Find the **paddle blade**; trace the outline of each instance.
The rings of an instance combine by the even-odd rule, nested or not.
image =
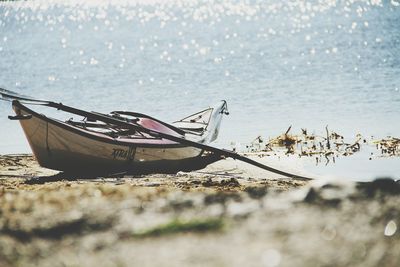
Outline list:
[[[0,89],[0,100],[10,101],[17,100],[24,103],[46,104],[49,102],[47,101],[41,100],[28,96],[22,95],[18,93],[8,90],[1,88]]]

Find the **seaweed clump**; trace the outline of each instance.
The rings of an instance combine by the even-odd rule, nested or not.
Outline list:
[[[223,220],[218,218],[210,218],[208,219],[193,219],[188,221],[178,220],[180,219],[175,219],[170,222],[166,224],[157,226],[153,228],[147,229],[140,232],[133,233],[132,236],[136,238],[140,238],[153,237],[168,235],[173,234],[193,232],[202,233],[210,231],[217,231],[222,229],[224,225]]]
[[[343,156],[350,156],[360,151],[363,145],[376,145],[376,149],[380,151],[381,156],[400,156],[400,138],[388,137],[388,138],[375,141],[371,138],[369,141],[360,134],[356,135],[352,142],[345,141],[345,139],[342,135],[328,129],[328,126],[325,127],[325,132],[323,135],[311,134],[304,128],[301,129],[301,134],[289,134],[293,126],[290,126],[285,133],[281,134],[276,137],[270,138],[266,141],[266,139],[260,136],[254,139],[247,147],[247,153],[256,153],[259,157],[282,154],[282,152],[287,155],[292,154],[301,157],[315,157],[317,165],[325,160],[325,165],[331,162],[335,164],[336,158]],[[375,153],[371,153],[370,160]]]
[[[379,140],[375,142],[378,150],[379,149],[380,149],[383,156],[400,156],[400,138],[389,137],[386,139]]]

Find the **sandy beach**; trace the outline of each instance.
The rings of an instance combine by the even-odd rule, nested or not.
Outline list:
[[[171,175],[157,175],[106,177],[69,177],[65,174],[39,167],[31,155],[2,155],[0,162],[0,266],[379,266],[397,266],[400,261],[400,237],[398,228],[400,224],[400,184],[391,179],[382,179],[367,183],[304,181],[251,173],[238,167],[236,162],[227,160],[212,165],[201,171]]]

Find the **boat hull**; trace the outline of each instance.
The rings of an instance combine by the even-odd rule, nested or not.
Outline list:
[[[214,156],[204,156],[202,150],[197,148],[186,146],[166,140],[152,140],[142,143],[138,140],[125,141],[92,133],[56,120],[47,117],[33,111],[21,104],[13,104],[13,108],[16,114],[22,116],[32,116],[28,119],[19,120],[33,152],[39,164],[43,167],[57,170],[73,172],[112,171],[128,170],[135,173],[162,172],[175,172],[181,170],[190,170],[202,168],[213,161],[219,160]]]

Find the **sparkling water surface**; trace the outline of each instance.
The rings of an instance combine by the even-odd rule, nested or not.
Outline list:
[[[257,136],[274,136],[283,132],[291,125],[297,133],[301,127],[322,134],[326,125],[345,136],[354,136],[358,133],[369,136],[383,137],[400,135],[400,1],[326,1],[202,1],[198,0],[184,1],[167,0],[143,1],[60,1],[26,1],[4,2],[0,3],[0,87],[44,99],[48,99],[89,110],[106,111],[126,109],[146,113],[167,121],[172,121],[213,104],[222,99],[226,99],[231,113],[224,121],[217,146],[229,148],[231,142],[247,143]],[[11,112],[10,103],[1,101],[0,106],[0,154],[30,152],[30,150],[18,123],[7,119]]]

